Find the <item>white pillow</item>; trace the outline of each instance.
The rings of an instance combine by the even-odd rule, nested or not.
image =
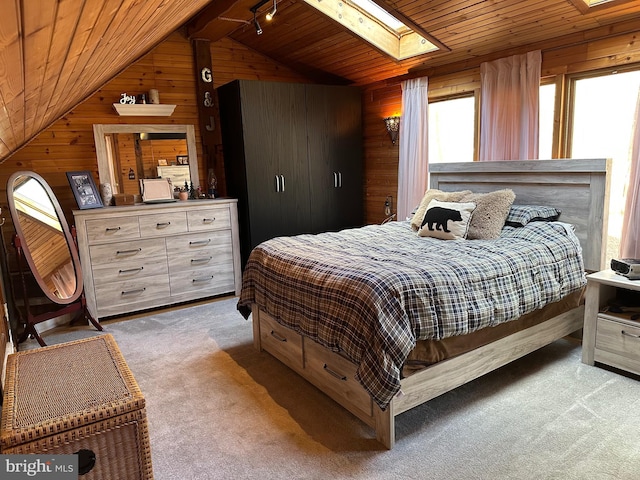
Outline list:
[[[443,202],[433,199],[428,205],[419,230],[418,235],[424,237],[432,237],[447,240],[459,240],[466,239],[469,226],[473,212],[476,208],[476,204],[472,202],[463,203],[455,202]]]

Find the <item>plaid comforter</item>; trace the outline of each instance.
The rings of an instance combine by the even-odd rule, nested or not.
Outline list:
[[[419,237],[411,229],[409,222],[391,222],[384,225],[373,225],[339,232],[276,238],[258,245],[252,252],[245,268],[238,310],[248,319],[251,303],[257,304],[284,325],[345,356],[357,365],[357,379],[383,410],[399,390],[402,366],[418,339],[440,339],[455,335],[463,335],[482,328],[509,321],[557,300],[586,285],[580,246],[571,226],[558,222],[535,222],[521,228],[505,227],[497,240],[448,241]]]

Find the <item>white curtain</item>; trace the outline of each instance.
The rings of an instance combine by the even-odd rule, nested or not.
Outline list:
[[[525,160],[538,158],[539,114],[539,91],[541,71],[541,51],[536,51],[521,55],[517,55],[481,64],[481,120],[479,161],[500,160]]]
[[[633,132],[633,141],[631,153],[631,163],[629,179],[627,190],[620,247],[620,252],[621,258],[640,258],[640,90],[636,106],[635,122]]]
[[[402,106],[401,129],[399,135],[399,160],[398,181],[397,220],[404,220],[421,200],[427,187],[428,169],[428,129],[428,81],[427,77],[402,81]]]

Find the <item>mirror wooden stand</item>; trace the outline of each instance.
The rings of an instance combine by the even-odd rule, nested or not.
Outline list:
[[[22,171],[12,174],[8,181],[7,190],[8,202],[15,230],[13,237],[13,245],[16,251],[26,317],[20,315],[24,329],[18,339],[19,344],[31,336],[36,339],[42,347],[45,343],[35,327],[38,323],[67,314],[77,312],[76,316],[86,319],[98,329],[102,331],[102,326],[91,316],[86,307],[82,275],[76,242],[69,228],[57,199],[44,179],[34,172]],[[50,301],[63,307],[37,314],[32,313],[32,304],[25,276],[27,266],[40,289]]]

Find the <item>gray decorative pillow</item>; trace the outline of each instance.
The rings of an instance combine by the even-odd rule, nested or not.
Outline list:
[[[558,219],[561,213],[561,211],[555,207],[531,205],[512,205],[505,221],[505,225],[516,227],[522,227],[531,222],[540,221],[546,222],[559,220]]]
[[[447,240],[462,240],[466,238],[470,222],[473,212],[476,207],[475,203],[470,202],[466,203],[454,202],[441,202],[437,200],[432,200],[428,206],[421,227],[417,234],[422,237],[432,237]]]
[[[466,239],[494,239],[499,237],[512,204],[515,199],[515,193],[510,189],[505,189],[487,193],[473,193],[462,196],[459,202],[472,202],[477,204],[473,214]]]

